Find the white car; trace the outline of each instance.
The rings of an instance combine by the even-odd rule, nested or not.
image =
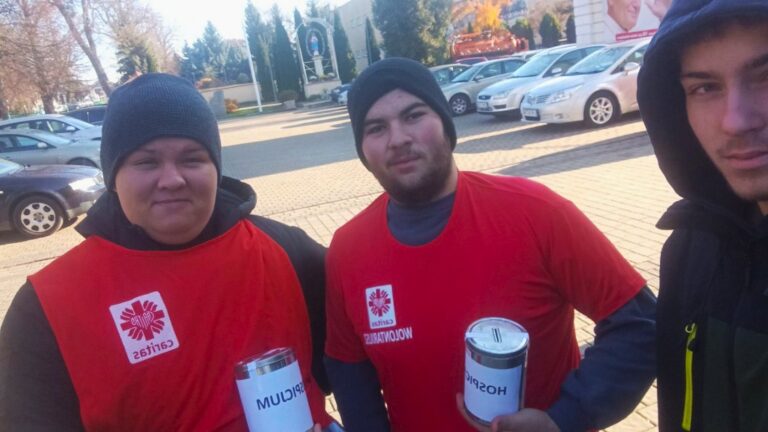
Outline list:
[[[52,133],[81,141],[100,141],[102,136],[102,128],[75,118],[58,114],[44,114],[40,115],[36,115],[21,117],[0,121],[0,130],[26,130],[33,129]]]
[[[503,116],[520,117],[520,107],[523,96],[528,90],[544,81],[558,76],[565,72],[572,66],[593,52],[603,47],[605,45],[596,45],[580,46],[568,45],[542,50],[529,59],[527,63],[518,69],[507,78],[483,89],[478,95],[477,102],[477,112],[481,114],[487,114],[499,117]]]
[[[476,97],[479,92],[486,87],[508,77],[513,72],[523,65],[525,61],[519,58],[513,57],[497,59],[478,63],[456,76],[450,83],[442,87],[443,94],[448,102],[453,115],[461,115],[465,114],[474,106]]]
[[[82,165],[100,168],[100,141],[78,141],[67,136],[63,136],[43,131],[30,129],[18,129],[14,130],[0,130],[0,158],[12,161],[25,166],[59,164]]]
[[[521,107],[524,121],[551,123],[560,123],[584,121],[591,126],[601,126],[619,118],[621,114],[638,110],[637,94],[637,75],[642,64],[644,54],[650,41],[645,39],[624,42],[608,46],[592,54],[574,66],[563,76],[549,81],[531,89],[525,97]]]

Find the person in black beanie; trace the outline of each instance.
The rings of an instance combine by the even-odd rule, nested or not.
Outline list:
[[[248,185],[222,175],[221,145],[217,122],[206,101],[189,81],[167,74],[145,74],[113,91],[104,119],[101,155],[107,189],[77,228],[86,240],[36,273],[17,293],[0,328],[0,430],[248,430],[247,422],[238,396],[234,368],[237,362],[275,348],[290,347],[297,358],[316,431],[334,424],[326,412],[323,390],[328,388],[321,360],[324,337],[324,249],[301,230],[250,214],[256,203],[255,193]]]
[[[574,205],[545,187],[530,180],[459,171],[453,156],[458,137],[446,101],[428,69],[413,60],[390,58],[372,64],[355,81],[349,93],[348,108],[359,158],[386,192],[336,232],[326,257],[328,330],[325,363],[344,425],[349,432],[410,431],[582,431],[604,428],[630,414],[654,380],[655,298],[641,277]],[[502,317],[519,323],[530,336],[524,396],[511,387],[490,395],[488,382],[465,376],[465,333],[472,322],[487,317]],[[573,319],[576,308],[597,322],[595,344],[580,360]],[[479,423],[477,417],[493,423],[491,427]],[[460,395],[466,388],[468,405]]]

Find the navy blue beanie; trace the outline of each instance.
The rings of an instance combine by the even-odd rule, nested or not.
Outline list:
[[[410,59],[391,57],[374,63],[363,71],[355,80],[349,92],[348,102],[347,106],[353,129],[357,153],[362,162],[367,166],[362,150],[362,143],[365,117],[373,104],[384,95],[396,89],[400,89],[419,98],[434,110],[441,118],[445,132],[453,150],[457,140],[455,128],[449,106],[438,83],[430,71],[420,63]]]
[[[101,164],[105,182],[109,188],[113,187],[117,171],[125,158],[134,151],[148,142],[161,137],[182,137],[192,139],[201,144],[208,151],[221,179],[221,145],[217,121],[207,102],[190,81],[173,75],[158,73],[142,75],[114,90],[109,99],[102,127]]]

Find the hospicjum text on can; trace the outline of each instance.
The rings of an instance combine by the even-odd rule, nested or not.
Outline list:
[[[473,419],[482,424],[487,425],[497,416],[516,412],[522,408],[524,391],[526,362],[529,343],[529,335],[523,327],[509,319],[494,317],[478,319],[470,325],[465,335],[466,354],[465,360],[464,403],[468,413]]]
[[[312,429],[313,423],[299,364],[291,348],[282,347],[270,350],[264,353],[242,360],[235,365],[235,377],[238,390],[250,432],[304,432]]]

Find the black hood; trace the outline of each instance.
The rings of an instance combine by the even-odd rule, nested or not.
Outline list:
[[[76,228],[79,233],[85,237],[95,235],[130,249],[143,250],[177,250],[187,248],[205,242],[222,234],[235,225],[238,221],[247,217],[255,207],[256,201],[256,194],[249,185],[229,177],[223,177],[218,189],[214,211],[208,224],[197,238],[191,242],[183,245],[167,245],[157,242],[150,238],[142,228],[129,222],[122,210],[117,196],[114,191],[108,191],[103,194],[89,211],[86,217]]]
[[[674,0],[658,31],[645,54],[644,63],[638,77],[638,102],[661,169],[673,189],[682,197],[726,209],[730,213],[741,213],[746,203],[737,197],[703,151],[689,124],[686,112],[684,92],[679,81],[679,53],[687,37],[695,30],[729,18],[740,16],[768,15],[768,0]]]

